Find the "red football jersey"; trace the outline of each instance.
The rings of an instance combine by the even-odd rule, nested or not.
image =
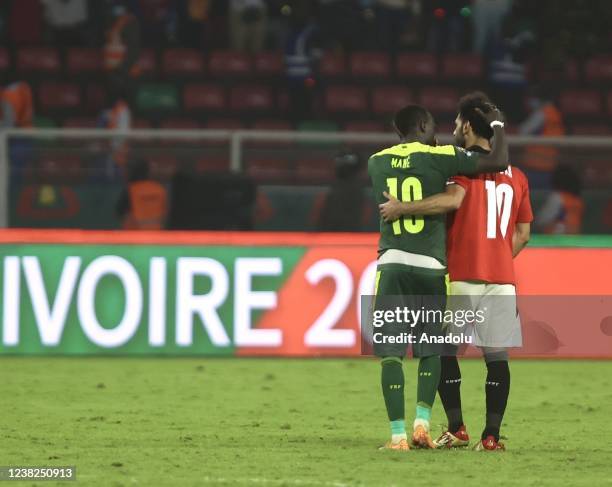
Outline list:
[[[452,178],[451,182],[462,186],[467,191],[459,209],[448,217],[447,252],[450,281],[466,281],[475,280],[503,284],[514,284],[515,280],[512,251],[512,238],[516,223],[529,223],[533,218],[529,195],[528,181],[524,173],[518,168],[510,166],[505,172],[483,174],[470,177],[460,176]]]

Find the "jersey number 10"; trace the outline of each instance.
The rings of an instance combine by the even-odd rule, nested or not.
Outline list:
[[[387,178],[387,185],[389,190],[389,194],[403,202],[407,202],[419,200],[423,199],[421,182],[415,177],[408,177],[401,183],[401,195],[398,196],[398,178]],[[424,218],[421,216],[405,216],[393,222],[393,231],[394,235],[400,235],[402,231],[402,224],[406,232],[413,234],[421,232],[424,227]]]
[[[485,187],[487,194],[487,239],[496,239],[497,233],[498,217],[499,219],[499,227],[502,237],[505,238],[509,223],[512,208],[513,194],[513,189],[511,185],[503,183],[496,186],[495,181],[488,179],[485,183]]]

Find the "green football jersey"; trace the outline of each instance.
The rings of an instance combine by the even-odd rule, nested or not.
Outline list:
[[[458,174],[470,175],[476,173],[478,154],[450,145],[435,147],[416,142],[398,144],[371,156],[368,162],[368,172],[371,179],[377,204],[385,202],[383,190],[405,202],[419,200],[445,191],[448,179]],[[433,257],[446,266],[446,218],[443,214],[428,216],[407,216],[388,224],[380,217],[380,234],[379,251],[394,249]]]

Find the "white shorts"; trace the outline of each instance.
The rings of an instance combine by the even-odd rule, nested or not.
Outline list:
[[[514,285],[508,284],[496,284],[460,281],[451,281],[447,305],[447,309],[452,310],[455,318],[454,322],[450,325],[448,334],[473,337],[473,345],[481,347],[497,347],[502,348],[522,346],[521,324],[516,302],[516,290]],[[470,310],[475,316],[470,322],[456,319]]]

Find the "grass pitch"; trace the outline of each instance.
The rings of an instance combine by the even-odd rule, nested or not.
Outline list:
[[[60,358],[5,358],[0,359],[0,465],[76,465],[78,484],[109,486],[156,485],[283,486],[502,485],[566,485],[595,487],[612,484],[612,362],[515,361],[511,364],[512,378],[511,397],[502,432],[509,451],[502,454],[470,451],[412,451],[405,454],[375,450],[388,438],[389,431],[379,384],[380,367],[375,360],[174,359]],[[465,418],[472,437],[478,437],[484,420],[484,364],[478,360],[462,361]],[[415,391],[415,360],[405,364],[407,383],[407,413],[412,419]],[[433,422],[436,434],[445,417],[437,399]]]

